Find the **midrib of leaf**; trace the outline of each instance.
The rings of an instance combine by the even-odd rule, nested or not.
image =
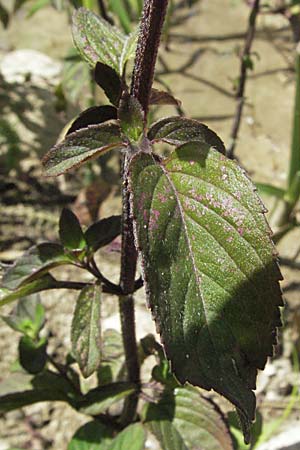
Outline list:
[[[173,183],[173,182],[169,176],[169,174],[166,170],[163,164],[159,164],[163,173],[166,177],[173,191],[176,200],[180,215],[183,227],[184,233],[192,263],[192,266],[196,282],[197,288],[202,305],[206,324],[210,337],[212,343],[216,354],[217,354],[217,351],[212,335],[208,322],[208,315],[203,297],[200,289],[199,288],[201,281],[197,273],[196,265],[193,251],[192,250],[190,239],[188,235],[188,232],[184,218],[184,212],[180,201],[178,197],[176,188]],[[184,310],[186,306],[186,301],[187,295],[185,295],[184,302]],[[190,279],[189,281],[186,292],[187,294],[190,284]],[[183,328],[183,336],[185,340],[185,333]]]
[[[96,304],[95,298],[97,297],[98,289],[95,288],[93,291],[92,305],[90,309],[90,317],[88,335],[89,345],[89,349],[92,349],[93,347],[93,338],[95,335],[94,329],[93,327],[94,321],[94,317],[96,314],[97,305]],[[89,350],[88,361],[90,358],[90,352]],[[96,333],[97,335],[99,330],[95,330],[98,332]]]

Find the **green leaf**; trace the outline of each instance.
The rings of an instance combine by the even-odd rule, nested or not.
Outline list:
[[[28,336],[22,336],[19,342],[19,358],[21,366],[30,374],[37,374],[43,370],[46,364],[47,360],[47,355],[46,351],[47,347],[47,339],[43,338],[36,342]]]
[[[59,234],[61,242],[63,246],[71,250],[77,250],[84,249],[86,245],[85,237],[78,219],[76,215],[70,210],[65,207],[62,211],[59,222]]]
[[[107,97],[113,105],[118,106],[121,95],[122,85],[122,81],[118,74],[111,67],[99,62],[97,62],[94,73],[94,77],[96,82],[104,91]]]
[[[135,31],[131,33],[126,36],[125,37],[122,50],[119,61],[119,72],[122,76],[124,73],[127,61],[134,58],[135,56],[137,43],[138,33],[138,29],[135,30]]]
[[[285,190],[281,188],[276,187],[269,184],[263,183],[255,183],[255,185],[257,188],[260,195],[261,195],[265,194],[269,196],[273,196],[280,199],[284,197],[285,193]]]
[[[148,132],[148,139],[152,141],[163,141],[176,146],[193,141],[198,141],[202,143],[208,143],[222,153],[225,154],[225,148],[221,139],[211,130],[205,125],[195,120],[185,118],[178,116],[170,117],[159,120],[152,125]]]
[[[100,355],[101,337],[100,319],[101,312],[100,308],[101,302],[101,286],[97,284],[83,288],[80,293],[76,305],[72,323],[71,337],[72,347],[72,351],[79,365],[81,371],[84,377],[89,377],[99,366],[101,359]]]
[[[54,289],[57,285],[56,281],[51,275],[47,274],[42,277],[32,281],[28,282],[14,290],[10,290],[5,288],[0,288],[0,307],[4,305],[12,302],[23,297],[28,296],[41,291],[50,289]]]
[[[105,412],[111,405],[123,399],[129,395],[135,392],[136,388],[134,384],[127,382],[119,382],[105,385],[91,390],[78,402],[77,407],[80,412],[89,415],[96,416],[101,413]]]
[[[299,152],[300,144],[300,55],[298,49],[296,52],[295,66],[296,76],[296,87],[294,104],[293,121],[291,151],[289,165],[288,184],[288,188],[290,188],[294,180],[296,173],[300,171],[300,150]]]
[[[36,338],[39,332],[43,326],[45,321],[45,312],[43,306],[40,302],[40,298],[38,294],[36,294],[28,297],[24,297],[19,300],[16,306],[12,312],[9,316],[2,316],[2,318],[6,324],[16,331],[20,332],[32,338]]]
[[[128,10],[128,6],[125,2],[118,0],[109,0],[109,9],[118,17],[120,24],[122,27],[125,33],[130,33],[131,29],[131,18]]]
[[[31,6],[29,10],[28,9],[27,18],[33,17],[32,16],[35,14],[41,9],[46,6],[50,4],[51,2],[51,0],[36,0]]]
[[[114,432],[113,428],[100,422],[100,421],[95,420],[90,422],[89,422],[78,429],[74,435],[68,446],[68,450],[108,450],[110,444],[113,438]]]
[[[47,370],[39,374],[34,376],[23,373],[13,373],[5,380],[0,383],[0,414],[6,413],[13,410],[36,403],[43,401],[65,401],[72,405],[76,396],[76,393],[70,384],[66,380],[56,373]]]
[[[150,305],[175,375],[181,383],[188,381],[192,384],[214,390],[223,395],[235,405],[242,416],[246,440],[250,422],[254,419],[255,403],[254,392],[257,368],[263,369],[276,341],[276,326],[281,325],[279,307],[283,304],[278,281],[281,275],[274,257],[274,247],[270,240],[270,232],[263,214],[264,210],[251,182],[237,165],[209,145],[199,142],[193,142],[177,149],[168,160],[161,161],[143,153],[133,156],[130,171],[130,187],[132,194],[132,206],[137,239],[143,262],[144,273]]]
[[[108,450],[143,450],[145,445],[146,435],[143,425],[140,423],[136,423],[128,426],[115,437],[112,442],[108,448]]]
[[[164,91],[162,91],[152,88],[150,97],[149,102],[150,105],[169,105],[180,106],[181,104],[180,100],[176,99],[173,95],[168,92]]]
[[[120,101],[120,106],[118,110],[118,114],[121,124],[121,128],[125,136],[130,140],[137,142],[141,136],[143,132],[144,128],[144,113],[140,104],[138,100],[134,96],[124,93]]]
[[[161,450],[190,450],[184,443],[183,439],[170,420],[153,420],[146,423],[147,427],[151,433],[155,435],[157,439],[161,446]]]
[[[83,8],[79,8],[73,15],[73,24],[72,29],[74,44],[83,58],[89,63],[91,67],[95,67],[96,63],[99,61],[115,70],[117,74],[122,75],[126,61],[134,55],[135,38],[135,34],[127,36],[118,29],[110,24],[102,18],[96,15],[92,12]]]
[[[197,450],[201,442],[201,450],[232,450],[233,446],[228,427],[221,412],[214,403],[204,398],[199,390],[190,386],[183,388],[178,388],[174,391],[166,391],[158,404],[147,404],[143,413],[145,424],[156,436],[162,445],[164,450],[172,450],[176,448],[180,449]]]
[[[94,125],[98,124],[103,123],[110,120],[117,119],[117,109],[110,105],[103,105],[99,106],[91,107],[82,112],[73,122],[71,126],[68,130],[66,134],[67,135],[74,132],[87,127],[90,125]]]
[[[113,241],[121,232],[121,216],[113,216],[103,219],[94,223],[87,229],[85,233],[85,237],[88,247],[94,252]]]
[[[73,168],[78,167],[89,160],[97,158],[113,148],[122,146],[119,126],[114,123],[104,123],[97,125],[92,125],[70,134],[61,142],[55,146],[47,153],[43,159],[43,163],[46,176],[56,176],[64,173]]]
[[[32,247],[18,259],[16,261],[5,273],[2,280],[2,286],[12,290],[29,283],[40,278],[54,268],[58,266],[72,263],[72,260],[65,254],[62,245],[48,242],[46,243],[42,243]]]

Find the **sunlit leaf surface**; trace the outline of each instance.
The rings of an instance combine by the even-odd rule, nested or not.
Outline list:
[[[144,274],[150,305],[174,372],[182,383],[186,381],[208,389],[214,389],[235,404],[242,418],[247,440],[249,424],[254,418],[255,404],[254,388],[258,368],[263,369],[276,339],[276,326],[280,325],[280,315],[278,306],[283,304],[278,281],[281,277],[274,255],[274,247],[270,240],[270,231],[263,215],[264,209],[250,181],[236,164],[205,143],[196,142],[180,146],[168,160],[161,161],[143,153],[134,156],[131,163],[131,176],[132,206],[138,243],[142,256]]]

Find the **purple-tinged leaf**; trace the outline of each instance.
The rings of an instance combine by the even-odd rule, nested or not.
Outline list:
[[[104,105],[102,106],[91,107],[81,113],[73,122],[71,126],[68,130],[66,134],[67,135],[86,127],[90,125],[94,125],[103,123],[107,121],[117,119],[117,112],[116,108],[110,105]]]
[[[123,147],[119,126],[114,123],[105,123],[98,125],[93,125],[70,134],[60,143],[55,146],[47,153],[43,159],[43,163],[46,176],[56,176],[64,173],[73,168],[78,167],[87,161],[98,157],[110,150],[117,147]]]
[[[97,284],[86,287],[81,291],[77,301],[73,318],[71,333],[72,351],[75,358],[79,365],[81,371],[84,377],[88,377],[98,369],[101,359],[100,351],[101,341],[101,326],[100,321],[101,317],[101,286]]]
[[[157,90],[159,89],[152,88],[151,91],[149,102],[150,105],[170,105],[179,106],[181,105],[181,101],[177,99],[171,94],[169,92],[163,91]]]
[[[90,11],[84,8],[79,8],[74,12],[72,20],[72,31],[74,43],[81,56],[93,67],[95,66],[98,61],[111,67],[119,74],[119,61],[122,51],[125,39],[125,36],[122,32],[102,18]]]
[[[193,142],[179,147],[168,160],[161,161],[143,153],[133,156],[130,170],[130,187],[132,194],[132,208],[138,245],[142,256],[145,281],[150,306],[174,373],[181,383],[187,382],[208,389],[213,389],[223,395],[237,407],[242,417],[245,435],[247,440],[250,423],[254,419],[255,403],[254,393],[257,369],[263,369],[276,341],[276,327],[280,325],[280,314],[278,306],[283,306],[279,282],[281,275],[274,257],[275,251],[270,238],[270,230],[263,215],[265,211],[250,181],[236,164],[207,144],[199,142]]]
[[[102,63],[97,62],[94,73],[94,78],[96,82],[104,91],[107,97],[113,105],[118,106],[121,95],[122,87],[122,83],[121,79],[114,69]]]
[[[215,132],[211,130],[205,125],[195,120],[177,116],[160,119],[150,127],[148,134],[148,139],[151,141],[163,141],[169,143],[169,144],[178,146],[191,141],[198,141],[202,143],[208,143],[215,148],[221,153],[225,154],[225,148],[222,141]]]
[[[105,218],[99,221],[94,223],[87,229],[85,233],[85,238],[88,246],[94,252],[113,241],[121,232],[121,216],[110,216],[112,217]]]
[[[81,56],[87,61],[93,69],[98,61],[114,69],[117,74],[122,76],[125,65],[130,58],[134,57],[136,45],[137,34],[133,33],[126,35],[106,21],[92,12],[84,8],[80,8],[73,14],[73,20],[72,31],[74,43]]]

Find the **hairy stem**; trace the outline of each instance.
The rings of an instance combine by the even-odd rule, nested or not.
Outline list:
[[[128,179],[127,175],[130,158],[130,154],[126,154],[123,163],[122,210],[122,239],[120,285],[124,295],[119,297],[119,308],[120,312],[122,333],[128,380],[140,385],[140,370],[135,329],[134,300],[132,295],[135,289],[135,279],[137,256],[137,251],[135,246],[132,220],[130,212],[130,194],[128,188]],[[134,69],[132,77],[131,94],[137,98],[141,104],[144,111],[146,122],[150,94],[152,85],[157,54],[163,23],[168,2],[167,0],[145,0],[143,10],[140,26]],[[128,397],[125,401],[121,421],[122,426],[125,426],[133,421],[135,417],[138,400],[138,392]]]
[[[154,74],[155,66],[162,28],[168,4],[168,0],[145,0],[140,26],[136,55],[131,88],[131,92],[140,102],[144,111],[146,119],[148,109],[149,100]]]
[[[240,71],[238,87],[236,94],[237,102],[236,110],[233,124],[230,137],[230,144],[227,150],[227,156],[232,159],[234,157],[234,153],[239,131],[245,99],[244,96],[245,88],[247,77],[247,73],[249,68],[248,64],[251,52],[251,49],[255,33],[256,23],[257,16],[259,12],[259,0],[255,0],[254,2],[249,16],[248,25],[243,51],[241,55]]]

